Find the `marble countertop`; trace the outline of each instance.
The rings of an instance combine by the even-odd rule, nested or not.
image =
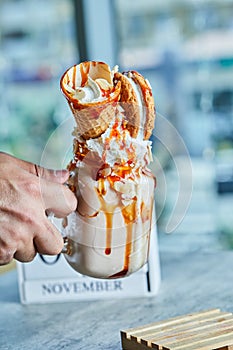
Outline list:
[[[179,252],[162,252],[161,257],[162,283],[158,295],[154,297],[119,300],[69,302],[56,304],[32,305],[21,305],[19,300],[16,271],[8,272],[0,276],[0,350],[6,350],[59,349],[80,350],[114,350],[121,349],[120,330],[134,327],[181,314],[214,308],[220,308],[224,311],[233,311],[233,252],[225,251],[207,251]]]

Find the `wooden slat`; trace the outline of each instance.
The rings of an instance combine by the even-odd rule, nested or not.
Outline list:
[[[161,343],[165,340],[171,343],[173,339],[182,339],[189,338],[192,336],[197,336],[195,335],[201,336],[203,333],[205,337],[206,336],[207,332],[216,331],[219,329],[224,330],[222,329],[227,329],[231,327],[233,327],[233,318],[230,318],[217,323],[210,323],[208,322],[198,327],[188,328],[181,328],[178,330],[173,330],[165,333],[165,334],[161,333],[153,336],[147,337],[143,337],[143,340],[147,341],[148,344],[155,343]]]
[[[148,346],[144,345],[141,344],[128,339],[124,337],[122,337],[122,349],[125,350],[147,350],[149,349]]]
[[[183,346],[177,344],[177,346],[173,348],[174,347],[169,346],[169,350],[178,350],[182,349],[183,350],[212,350],[214,349],[219,350],[223,347],[227,347],[229,350],[229,346],[233,344],[233,333],[230,334],[223,334],[218,336],[216,335],[215,337],[203,340],[196,341],[195,343],[190,343]]]
[[[213,320],[210,318],[203,320],[198,320],[194,322],[185,323],[177,325],[178,326],[173,326],[170,328],[162,329],[158,331],[151,333],[146,333],[141,337],[149,343],[156,340],[158,341],[164,339],[169,338],[175,335],[176,337],[180,334],[183,335],[184,333],[191,332],[201,332],[206,330],[207,329],[216,328],[216,325],[222,326],[225,324],[229,325],[232,324],[233,326],[233,315],[230,313],[225,313],[222,315],[214,318]]]
[[[173,350],[179,350],[183,349],[186,350],[188,345],[189,346],[196,346],[196,345],[204,342],[205,344],[206,340],[210,342],[213,340],[219,341],[220,340],[226,336],[232,339],[231,345],[233,342],[233,326],[229,328],[225,328],[222,330],[214,330],[210,332],[203,333],[197,334],[188,334],[181,336],[173,337],[173,339],[165,340],[164,340],[162,344],[163,346]],[[226,344],[221,344],[224,345]]]
[[[180,316],[168,319],[169,320],[160,321],[143,326],[135,328],[128,329],[127,331],[121,331],[121,334],[125,334],[126,337],[130,337],[131,334],[140,336],[141,332],[150,331],[163,327],[174,325],[191,320],[205,318],[210,316],[217,315],[219,316],[221,312],[220,309],[210,309],[212,310],[207,310],[202,312],[198,312],[190,314],[188,314],[184,316]]]
[[[129,329],[121,332],[122,346],[124,350],[146,350],[150,349],[165,350],[233,350],[233,317],[232,313],[222,312],[218,309],[214,309],[197,313],[180,316],[159,322],[152,323],[144,326]]]

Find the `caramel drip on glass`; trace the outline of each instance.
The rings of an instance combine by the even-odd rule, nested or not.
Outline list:
[[[103,178],[99,178],[98,182],[98,186],[97,190],[99,194],[100,194],[102,199],[103,199],[103,196],[106,195],[106,188],[105,179]],[[102,202],[101,203],[102,205]]]
[[[110,255],[111,253],[112,235],[112,229],[113,213],[105,212],[106,222],[106,244],[105,253],[106,255]]]
[[[105,180],[102,178],[101,177],[98,181],[98,192],[101,197],[101,203],[102,209],[105,215],[106,221],[106,243],[105,254],[110,256],[111,252],[112,232],[112,225],[113,213],[108,211],[109,210],[103,198],[103,197],[106,193],[106,189]]]
[[[116,209],[117,205],[110,205],[106,203],[103,197],[106,193],[107,192],[105,179],[103,178],[99,178],[98,183],[97,191],[99,200],[100,200],[101,206],[100,210],[104,213],[106,220],[106,242],[105,253],[106,255],[110,255],[111,253],[112,237],[113,217],[114,210]]]
[[[125,273],[125,275],[128,271],[129,267],[130,258],[132,247],[132,236],[133,224],[135,221],[137,216],[137,212],[136,208],[137,200],[133,200],[132,203],[122,209],[122,213],[126,226],[127,233],[126,238],[125,258],[124,262],[124,266],[123,270]]]

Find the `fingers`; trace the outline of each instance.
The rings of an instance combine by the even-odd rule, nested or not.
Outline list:
[[[7,232],[7,227],[3,228],[5,232],[0,238],[0,265],[4,265],[10,263],[14,258],[19,261],[24,262],[28,262],[33,260],[36,254],[36,251],[33,242],[33,235],[30,233],[21,231],[21,227],[14,226],[14,228]]]
[[[54,213],[56,217],[64,217],[68,215],[72,212],[76,210],[77,204],[77,200],[73,192],[66,186],[52,182],[47,181],[42,178],[40,181],[43,204],[45,209],[47,213],[52,212]]]
[[[36,179],[39,179],[39,185],[38,189],[42,196],[43,203],[44,208],[48,213],[52,212],[58,217],[64,217],[68,215],[77,208],[77,200],[73,193],[66,186],[62,186],[69,178],[69,170],[55,170],[47,169],[29,162],[4,154],[4,157],[9,158],[22,169],[36,176]],[[38,185],[36,184],[34,187]]]
[[[33,241],[31,241],[31,244],[30,244],[25,247],[25,245],[21,250],[19,247],[12,257],[21,262],[28,262],[32,261],[35,257],[37,253],[35,247],[33,243]]]
[[[22,262],[31,261],[35,256],[37,252],[52,255],[60,253],[63,247],[63,240],[61,234],[45,215],[45,210],[50,211],[59,217],[64,217],[76,209],[77,201],[74,194],[63,183],[67,181],[69,177],[69,172],[65,170],[53,171],[13,157],[7,154],[0,152],[0,186],[1,191],[0,200],[0,265],[9,263],[14,258]]]
[[[47,223],[46,223],[44,232],[40,232],[40,234],[35,235],[34,240],[34,245],[38,253],[43,254],[50,255],[54,255],[58,254],[62,251],[64,244],[64,242],[60,232],[58,231],[54,225],[52,225],[47,219]]]
[[[64,169],[60,170],[47,169],[45,168],[40,166],[33,163],[16,158],[8,154],[1,152],[1,157],[5,159],[5,160],[9,160],[9,159],[16,165],[28,172],[34,175],[52,182],[60,183],[61,184],[65,183],[68,180],[69,176],[69,171]]]
[[[11,248],[10,250],[9,247],[5,247],[2,245],[1,244],[0,251],[0,267],[1,265],[5,265],[9,263],[10,263],[13,258],[14,252]]]
[[[46,179],[48,181],[55,182],[61,184],[65,183],[69,178],[69,171],[64,169],[60,170],[55,170],[47,169],[35,164],[30,164],[33,166],[31,167],[30,168],[30,172],[34,174],[40,178]]]
[[[37,253],[49,255],[55,255],[60,253],[64,246],[64,242],[61,234],[57,228],[49,221],[45,215],[41,218],[39,226],[36,222],[33,226],[32,224],[30,230],[25,224],[18,227],[16,222],[14,223],[14,227],[11,231],[7,232],[7,227],[2,227],[5,233],[0,236],[0,265],[4,265],[9,263],[14,258],[21,262],[29,262],[33,260]],[[33,233],[33,229],[37,230],[36,233]]]

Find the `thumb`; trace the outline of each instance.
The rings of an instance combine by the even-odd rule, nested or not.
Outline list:
[[[42,178],[48,181],[55,182],[61,184],[65,183],[69,178],[69,171],[64,169],[59,170],[47,169],[35,164],[34,167],[34,171],[33,173],[40,178]]]
[[[15,163],[16,165],[32,174],[45,179],[48,181],[54,182],[62,184],[66,182],[69,178],[69,174],[68,170],[63,169],[61,170],[57,170],[47,169],[38,165],[12,156],[8,154],[3,154],[7,161],[8,160]]]

